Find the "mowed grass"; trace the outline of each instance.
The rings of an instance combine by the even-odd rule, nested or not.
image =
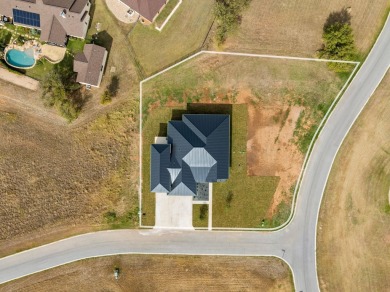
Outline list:
[[[240,27],[230,35],[222,49],[228,51],[274,54],[279,55],[304,56],[313,57],[322,44],[322,28],[330,12],[339,11],[344,7],[351,7],[352,22],[357,47],[364,55],[368,52],[384,22],[382,18],[387,17],[389,5],[388,0],[379,0],[375,1],[361,0],[351,2],[347,0],[337,0],[321,1],[303,0],[286,3],[282,1],[252,0],[249,8],[244,11]]]
[[[97,39],[93,43],[105,47],[108,52],[108,58],[100,88],[92,90],[93,97],[90,101],[91,106],[100,107],[105,107],[100,104],[100,98],[103,93],[110,85],[114,76],[118,81],[117,95],[112,97],[112,104],[126,100],[130,98],[133,99],[138,97],[139,82],[136,69],[134,65],[133,58],[127,39],[127,30],[123,26],[108,9],[104,0],[95,0],[93,7],[93,17],[87,35],[87,42],[92,42],[92,36],[98,33]],[[69,46],[73,53],[79,51],[82,47],[82,43],[72,40]],[[99,33],[96,27],[99,22]]]
[[[317,257],[319,281],[322,291],[390,291],[390,207],[389,203],[390,175],[390,125],[388,117],[390,116],[390,73],[387,74],[347,136],[338,154],[332,169],[322,203],[319,219],[317,242]]]
[[[303,107],[292,138],[302,154],[306,152],[309,143],[317,127],[346,79],[328,70],[325,63],[230,56],[220,56],[208,54],[202,54],[144,83],[142,107],[144,128],[144,155],[150,155],[147,148],[160,129],[160,123],[166,123],[170,118],[169,108],[183,107],[200,103],[207,104],[208,110],[218,110],[222,104],[232,104],[232,155],[229,182],[214,184],[213,209],[213,227],[260,227],[264,218],[264,227],[274,227],[282,222],[290,205],[291,195],[279,209],[273,218],[266,217],[270,206],[280,177],[268,176],[248,177],[247,172],[247,159],[248,107],[272,106],[281,104]],[[143,161],[144,188],[149,175],[147,168],[150,162],[144,156]],[[242,99],[243,92],[248,99]],[[149,204],[153,204],[151,195]],[[145,136],[150,136],[148,141]]]
[[[179,2],[179,0],[169,0],[165,7],[164,8],[158,16],[155,21],[155,25],[158,27],[160,27]]]
[[[206,228],[208,227],[208,211],[209,205],[205,204],[204,205],[200,204],[194,204],[193,207],[193,227],[197,228],[201,227]]]
[[[138,59],[146,74],[149,75],[175,62],[185,56],[199,49],[206,37],[211,25],[213,18],[213,9],[214,1],[206,0],[200,0],[196,1],[184,0],[173,16],[161,32],[157,31],[153,26],[146,26],[139,23],[135,27],[130,34],[129,38]]]
[[[79,261],[22,278],[0,286],[0,291],[77,291],[114,291],[118,292],[137,291],[253,291],[293,291],[292,273],[287,264],[282,260],[271,257],[242,257],[208,256],[152,255],[120,255],[122,256],[103,257]],[[119,268],[120,276],[117,281],[114,277],[114,268]]]
[[[262,221],[265,217],[272,200],[280,177],[270,176],[265,177],[249,176],[247,174],[246,144],[247,140],[247,107],[245,104],[233,105],[232,116],[232,127],[231,164],[228,182],[213,184],[213,227],[241,227],[245,228],[256,227],[260,227]]]

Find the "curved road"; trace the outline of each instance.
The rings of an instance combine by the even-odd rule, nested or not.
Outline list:
[[[357,117],[384,76],[390,66],[390,23],[387,21],[372,51],[344,94],[329,118],[315,144],[304,174],[297,199],[295,215],[290,224],[278,231],[268,232],[172,231],[140,230],[129,230],[107,231],[86,234],[70,238],[13,255],[0,259],[0,284],[20,277],[84,258],[117,254],[136,253],[159,254],[224,255],[246,255],[257,256],[268,255],[283,258],[293,270],[295,289],[299,291],[319,291],[316,268],[316,227],[322,196],[333,161],[344,138]]]

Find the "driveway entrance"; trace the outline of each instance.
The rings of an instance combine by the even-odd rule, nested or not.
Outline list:
[[[156,205],[155,224],[155,228],[163,228],[186,229],[194,229],[192,223],[193,208],[192,205],[193,198],[190,196],[169,196],[165,193],[156,193]]]

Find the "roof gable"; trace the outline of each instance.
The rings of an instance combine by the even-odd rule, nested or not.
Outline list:
[[[152,192],[169,192],[171,183],[170,179],[170,175],[167,169],[169,165],[170,159],[170,144],[152,144],[151,147],[151,188]]]
[[[162,177],[158,176],[156,181],[152,184],[152,188],[160,183],[168,190],[167,193],[171,195],[191,195],[196,196],[198,183],[214,182],[227,179],[229,174],[230,158],[230,115],[183,115],[183,121],[170,121],[168,124],[168,142],[171,146],[169,156],[169,162],[164,161],[164,164],[156,164],[152,154],[152,169],[159,167],[160,169],[159,176],[163,172],[167,171],[169,179],[169,187],[165,183],[161,183]],[[151,147],[157,147],[155,151],[166,148],[168,144],[162,144],[163,146],[158,146],[154,143]]]

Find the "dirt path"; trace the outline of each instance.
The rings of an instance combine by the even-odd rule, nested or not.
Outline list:
[[[39,82],[36,80],[26,76],[22,75],[18,75],[7,70],[2,68],[0,68],[0,79],[4,80],[4,81],[12,83],[18,86],[24,87],[24,88],[35,91],[38,90],[39,86]]]

